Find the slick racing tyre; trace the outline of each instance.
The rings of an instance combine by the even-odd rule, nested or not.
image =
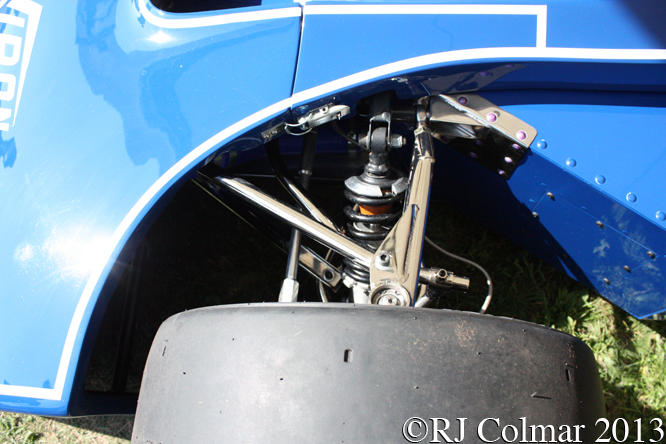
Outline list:
[[[576,442],[593,442],[600,435],[593,426],[605,414],[601,385],[592,352],[582,341],[552,329],[512,319],[452,311],[338,304],[250,304],[205,308],[184,312],[167,319],[156,335],[144,372],[132,443],[375,443],[436,442],[476,442],[558,442],[550,439],[570,438]]]

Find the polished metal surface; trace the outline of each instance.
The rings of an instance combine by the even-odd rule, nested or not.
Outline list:
[[[225,176],[218,176],[215,180],[234,194],[261,208],[330,248],[368,268],[374,254],[367,250],[342,234],[314,220],[265,193],[244,180]]]
[[[333,120],[339,120],[350,113],[350,106],[329,104],[318,108],[303,116],[298,118],[298,127],[303,130],[311,129],[329,122]]]
[[[477,94],[465,93],[450,95],[440,95],[432,98],[430,104],[430,122],[434,132],[439,132],[438,123],[449,125],[453,123],[465,128],[460,134],[478,134],[481,128],[487,128],[516,144],[527,149],[537,136],[536,129],[487,100]],[[454,134],[450,134],[459,137],[465,136]]]
[[[246,210],[247,201],[239,199],[229,199],[230,194],[227,188],[221,186],[219,182],[201,174],[193,182],[217,201],[225,206],[251,226],[257,229],[275,244],[279,248],[284,251],[288,251],[289,244],[277,228],[273,226],[270,219],[258,217],[253,213]],[[338,285],[342,278],[339,270],[330,264],[328,259],[324,259],[308,247],[301,245],[299,251],[299,264],[323,285],[334,287]],[[224,195],[220,194],[225,191]]]
[[[336,287],[340,282],[342,278],[340,271],[332,265],[326,259],[322,258],[308,247],[302,245],[300,246],[299,259],[300,265],[308,270],[312,275],[318,279],[321,284],[331,287]]]
[[[511,177],[537,134],[536,130],[525,122],[476,94],[466,93],[447,96],[441,95],[432,98],[430,105],[430,125],[434,136],[465,156],[470,157],[495,173],[506,179]]]
[[[416,296],[419,279],[421,258],[434,161],[434,154],[430,130],[426,125],[426,116],[425,107],[421,105],[417,109],[418,126],[415,132],[415,142],[410,184],[405,201],[405,211],[400,219],[377,250],[370,266],[370,274],[371,286],[370,299],[372,303],[408,306],[412,305]]]
[[[454,274],[443,269],[437,268],[421,268],[420,273],[419,281],[432,287],[437,289],[446,290],[467,291],[469,288],[470,282],[469,278],[457,276]]]
[[[300,243],[301,234],[297,229],[292,229],[290,241],[290,247],[288,253],[286,277],[284,278],[278,300],[280,302],[296,302],[298,298],[299,283],[296,279],[298,270],[299,261]]]

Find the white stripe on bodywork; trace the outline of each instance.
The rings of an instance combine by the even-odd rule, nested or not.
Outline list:
[[[384,65],[347,76],[295,94],[245,118],[218,133],[197,147],[173,166],[150,187],[126,215],[112,236],[106,262],[108,264],[115,248],[121,246],[121,241],[129,235],[130,228],[138,217],[172,180],[180,176],[218,148],[225,142],[264,121],[295,105],[360,84],[417,69],[450,62],[507,59],[515,60],[548,59],[575,59],[611,61],[615,60],[656,61],[666,61],[666,49],[619,49],[526,47],[528,48],[485,48],[443,52],[416,57]],[[100,265],[90,276],[75,310],[67,335],[53,389],[38,388],[21,386],[0,385],[0,394],[21,397],[55,400],[61,399],[74,347],[85,312],[92,297],[93,291],[99,282],[106,267]],[[140,6],[144,0],[139,0]]]

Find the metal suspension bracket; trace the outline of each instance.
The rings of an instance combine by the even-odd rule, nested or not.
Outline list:
[[[430,101],[430,124],[433,136],[465,155],[472,158],[497,174],[507,179],[511,177],[520,161],[538,134],[535,128],[473,92],[453,95],[441,95],[432,97]]]
[[[291,123],[283,122],[267,130],[262,132],[262,138],[265,143],[271,140],[285,132],[291,135],[297,136],[301,136],[306,134],[316,127],[320,126],[333,120],[339,120],[350,113],[350,107],[345,105],[337,105],[332,103],[317,108],[297,119],[297,123]]]
[[[299,263],[315,274],[324,285],[334,286],[339,282],[350,280],[365,285],[364,296],[355,302],[412,307],[429,286],[435,289],[467,291],[469,280],[442,269],[424,269],[421,261],[434,163],[433,134],[428,123],[429,116],[436,126],[444,121],[431,117],[439,108],[428,100],[451,107],[449,103],[440,97],[421,99],[416,106],[416,123],[412,163],[408,180],[398,174],[394,178],[386,158],[392,143],[390,103],[384,108],[381,96],[371,113],[379,118],[371,120],[365,142],[372,156],[364,171],[368,178],[354,176],[346,181],[346,197],[361,206],[377,207],[383,210],[357,216],[367,227],[385,230],[372,240],[365,231],[356,237],[346,234],[313,204],[304,188],[289,176],[279,157],[279,148],[276,141],[265,144],[267,153],[277,177],[301,207],[301,211],[288,206],[241,179],[222,175],[201,180],[219,196],[228,196],[265,211],[345,258],[345,264],[340,271],[323,259],[304,252],[297,242],[292,242],[288,279],[295,280],[295,264]],[[330,109],[317,109],[310,114],[323,118],[305,117],[306,121],[318,125],[331,120]],[[460,119],[460,128],[468,128],[473,135],[477,128],[469,120],[476,122],[475,118],[463,116],[471,120]],[[389,199],[391,205],[404,200],[403,211],[394,214],[389,207]],[[293,300],[294,290],[285,292],[281,300]],[[536,135],[535,131],[525,138],[527,143]],[[390,227],[388,216],[398,221]],[[381,179],[388,180],[387,184],[374,182]],[[261,221],[255,219],[254,224],[260,225]]]
[[[370,299],[371,303],[385,305],[412,306],[416,298],[421,267],[421,255],[423,245],[434,161],[434,153],[431,133],[426,121],[427,115],[425,105],[417,105],[417,127],[415,131],[415,143],[408,190],[403,214],[377,250],[370,265],[370,278],[371,282]]]

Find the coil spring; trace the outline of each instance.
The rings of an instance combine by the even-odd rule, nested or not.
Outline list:
[[[347,224],[347,234],[352,238],[360,241],[375,250],[390,231],[395,222],[401,217],[401,211],[392,211],[394,204],[404,199],[404,193],[396,195],[389,193],[381,197],[369,197],[358,194],[347,188],[344,192],[345,197],[354,204],[353,207],[349,205],[344,208],[344,212],[349,220]],[[370,279],[369,271],[350,260],[345,259],[345,273],[358,282],[369,283]],[[368,214],[361,213],[361,206]]]

